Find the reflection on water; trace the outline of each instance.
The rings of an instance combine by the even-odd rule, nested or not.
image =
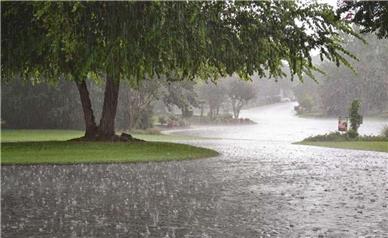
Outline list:
[[[189,161],[139,164],[44,166],[2,166],[1,182],[2,237],[239,237],[358,237],[362,236],[383,237],[388,233],[388,153],[334,149],[294,145],[290,143],[311,135],[336,130],[336,119],[302,119],[294,116],[291,102],[244,111],[241,116],[253,118],[259,124],[239,127],[225,126],[196,128],[179,133],[228,138],[224,140],[210,140],[188,141],[190,143],[215,149],[222,154],[216,158]],[[378,133],[384,122],[376,120],[366,120],[360,130],[364,133]]]

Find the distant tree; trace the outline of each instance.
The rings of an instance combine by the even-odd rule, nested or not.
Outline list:
[[[359,114],[360,104],[361,103],[357,100],[354,100],[351,105],[349,112],[350,126],[353,131],[357,133],[359,128],[363,121],[363,117]]]
[[[120,80],[127,80],[132,82],[164,75],[178,75],[178,78],[215,78],[236,73],[246,80],[256,73],[260,76],[279,77],[286,76],[282,70],[283,61],[288,63],[291,75],[311,75],[316,69],[311,60],[310,50],[318,50],[321,56],[337,64],[348,64],[343,55],[353,56],[341,47],[340,32],[353,33],[348,24],[337,17],[330,6],[323,4],[299,4],[293,1],[259,1],[159,2],[134,2],[130,1],[112,2],[99,1],[95,2],[1,2],[2,25],[1,48],[2,79],[11,80],[18,75],[26,80],[45,81],[55,81],[62,77],[74,81],[79,92],[84,115],[85,129],[85,140],[113,140],[117,138],[115,134],[115,123],[118,101]],[[105,81],[104,97],[100,122],[96,123],[95,117],[86,81],[98,78]]]
[[[199,97],[207,102],[207,103],[209,107],[209,115],[211,119],[212,119],[219,115],[220,108],[227,98],[227,94],[226,89],[223,85],[224,84],[220,83],[216,84],[212,82],[207,82],[209,83],[203,84],[199,87]]]
[[[319,87],[320,85],[313,81],[306,81],[302,83],[297,82],[296,86],[295,84],[292,89],[296,99],[298,101],[299,105],[307,109],[309,106],[306,107],[306,98],[308,98],[308,103],[312,103],[311,108],[316,107],[319,109],[320,104],[319,99],[320,101],[319,92]]]
[[[160,124],[161,125],[165,125],[167,122],[167,117],[163,115],[161,116],[159,116],[158,120]]]
[[[361,26],[361,31],[364,33],[375,32],[379,38],[388,38],[388,1],[366,1],[354,0],[352,1],[342,1],[337,11],[341,15],[346,19],[351,21]]]
[[[173,106],[178,107],[181,111],[183,117],[188,117],[192,116],[193,108],[195,107],[199,107],[197,95],[194,89],[195,82],[188,80],[177,81],[165,80],[163,84],[164,88],[162,99],[167,108],[171,111]]]
[[[126,114],[125,118],[127,125],[128,130],[135,128],[145,129],[146,128],[152,126],[150,122],[152,115],[152,103],[157,100],[160,96],[160,89],[161,85],[159,81],[153,80],[147,79],[149,80],[143,80],[139,82],[135,85],[127,85],[121,88],[121,104],[121,108],[122,106],[126,107],[122,109]]]
[[[302,106],[307,112],[311,112],[313,107],[314,102],[312,97],[309,95],[303,95],[305,96],[301,98],[299,102],[300,106]]]
[[[1,127],[6,128],[37,129],[51,128],[50,129],[60,128],[63,129],[82,129],[82,111],[80,103],[77,97],[78,93],[74,87],[72,82],[64,81],[60,81],[54,85],[42,84],[37,84],[33,85],[32,82],[28,82],[20,80],[14,80],[11,82],[1,84],[1,118],[4,123]]]
[[[308,95],[313,98],[314,108],[326,115],[332,116],[347,115],[349,107],[354,98],[358,98],[361,103],[362,114],[367,115],[375,115],[381,114],[388,110],[388,76],[388,67],[385,66],[388,61],[388,39],[379,39],[373,34],[368,34],[363,37],[368,44],[362,42],[348,37],[344,47],[359,56],[359,60],[352,64],[355,72],[342,67],[336,67],[330,64],[324,63],[320,67],[326,74],[317,76],[318,83],[311,81],[307,81],[300,83],[294,88],[294,92],[299,102],[303,99],[304,95]]]
[[[388,125],[384,126],[384,128],[382,130],[381,134],[383,137],[387,137],[388,139]]]
[[[235,78],[230,78],[226,80],[224,84],[229,98],[231,103],[234,118],[239,118],[239,115],[242,108],[244,106],[251,100],[256,97],[256,90],[253,86],[251,82],[242,81]]]

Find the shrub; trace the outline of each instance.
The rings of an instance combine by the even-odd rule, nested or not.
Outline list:
[[[304,141],[313,141],[311,142],[318,141],[343,141],[347,140],[347,138],[345,134],[342,134],[338,132],[333,132],[326,134],[322,135],[312,136],[305,139]]]
[[[355,131],[353,132],[351,132],[352,137],[354,134],[357,138],[358,134],[357,132],[358,130],[358,129],[363,122],[363,118],[359,113],[360,103],[358,100],[354,100],[351,105],[350,111],[349,112],[350,124],[351,129]]]
[[[307,95],[305,95],[299,102],[300,106],[304,108],[307,112],[311,112],[312,110],[312,108],[314,104],[313,98],[311,96]]]
[[[346,134],[346,136],[352,139],[356,138],[357,136],[358,138],[358,134],[359,135],[357,131],[353,129],[350,129]]]
[[[159,116],[158,120],[161,125],[163,125],[167,123],[167,118],[164,116]]]
[[[169,116],[169,120],[176,121],[179,119],[173,114],[170,114]]]
[[[180,119],[179,121],[178,119],[178,126],[183,127],[188,126],[188,124],[184,119]]]
[[[308,137],[302,141],[309,142],[319,142],[332,141],[336,142],[345,141],[388,141],[388,137],[382,136],[364,135],[366,136],[358,136],[358,133],[353,130],[349,130],[346,134],[342,134],[338,132],[332,132],[327,134]],[[357,136],[354,134],[357,133]]]

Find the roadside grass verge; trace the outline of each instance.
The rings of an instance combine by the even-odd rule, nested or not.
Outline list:
[[[302,142],[295,143],[297,144],[315,146],[325,147],[336,148],[348,149],[363,150],[370,151],[387,152],[388,154],[388,141],[330,141],[302,141]]]
[[[326,147],[337,148],[349,149],[362,150],[384,152],[388,152],[388,137],[382,136],[360,136],[353,138],[346,134],[341,134],[338,132],[333,132],[326,134],[309,137],[300,142],[294,143],[296,144],[305,145]]]
[[[82,131],[60,130],[3,130],[1,134],[2,135],[1,150],[1,165],[24,164],[67,164],[108,163],[124,163],[179,160],[194,159],[213,157],[219,155],[216,151],[209,149],[171,142],[172,141],[195,139],[190,137],[169,135],[152,135],[142,134],[133,136],[140,139],[147,140],[147,142],[125,143],[127,142],[86,142],[66,141],[68,140],[82,136]]]

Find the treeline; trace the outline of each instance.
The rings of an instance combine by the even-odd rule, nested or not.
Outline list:
[[[54,129],[82,129],[84,126],[82,108],[79,98],[80,97],[74,83],[70,81],[61,80],[54,84],[34,84],[31,82],[18,80],[14,80],[2,84],[2,97],[1,120],[3,128]],[[152,126],[153,107],[156,101],[160,100],[165,101],[169,97],[167,87],[167,81],[145,80],[138,85],[129,85],[126,81],[120,89],[117,114],[115,123],[117,127],[122,129],[141,128],[147,128]],[[104,82],[89,80],[88,85],[93,109],[97,120],[101,117],[101,109],[103,104],[104,88]]]
[[[248,105],[253,106],[271,103],[280,101],[281,92],[287,90],[284,83],[276,83],[272,81],[255,79],[251,81],[243,81],[233,77],[220,79],[217,83],[195,80],[178,80],[163,78],[156,80],[144,80],[134,85],[123,83],[119,95],[117,115],[115,123],[117,128],[126,130],[135,129],[143,129],[151,127],[156,123],[160,123],[158,116],[185,119],[191,118],[194,114],[209,121],[216,120],[221,117],[238,118],[242,108]],[[84,127],[78,91],[73,82],[62,80],[54,84],[33,84],[29,82],[18,80],[14,80],[2,84],[2,100],[1,119],[3,128],[31,128],[40,129],[44,128],[55,129],[80,129]],[[100,118],[104,92],[104,83],[90,80],[88,84],[93,108],[97,121]]]
[[[81,108],[78,93],[74,87],[74,83],[67,81],[59,81],[58,85],[40,84],[33,85],[32,83],[19,80],[13,80],[15,81],[2,83],[1,98],[1,122],[3,128],[54,128],[70,128],[79,129],[83,127],[82,123],[83,121]]]
[[[353,61],[352,63],[355,73],[345,67],[338,67],[328,64],[322,64],[320,68],[325,72],[325,75],[318,75],[316,83],[307,79],[303,84],[300,84],[294,88],[295,95],[298,101],[303,108],[303,112],[319,114],[326,116],[335,116],[346,115],[349,109],[349,106],[353,100],[359,100],[361,103],[361,110],[363,115],[370,115],[368,116],[388,114],[388,69],[387,65],[388,59],[388,39],[378,39],[373,35],[365,35],[366,44],[359,40],[348,36],[345,47],[359,58],[359,61]]]

